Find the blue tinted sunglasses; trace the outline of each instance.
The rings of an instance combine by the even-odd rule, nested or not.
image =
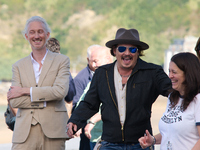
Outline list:
[[[121,53],[125,52],[127,48],[128,48],[131,53],[136,53],[138,49],[135,47],[129,47],[129,48],[124,46],[120,46],[117,48],[120,53]]]

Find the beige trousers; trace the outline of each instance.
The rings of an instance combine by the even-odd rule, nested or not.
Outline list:
[[[67,139],[52,139],[45,136],[43,132],[39,123],[35,125],[32,125],[30,131],[29,135],[27,139],[24,143],[13,143],[12,148],[12,150],[65,150],[65,140]]]

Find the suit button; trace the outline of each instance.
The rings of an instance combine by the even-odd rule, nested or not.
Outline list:
[[[31,111],[31,114],[33,114],[33,111]]]

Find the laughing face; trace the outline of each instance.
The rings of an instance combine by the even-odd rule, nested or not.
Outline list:
[[[46,49],[46,42],[49,37],[50,33],[48,31],[48,33],[46,32],[44,27],[42,23],[37,21],[34,21],[30,23],[28,27],[28,31],[25,35],[26,38],[29,42],[32,48],[32,50],[37,50]]]
[[[139,53],[137,50],[135,53],[131,53],[128,48],[131,47],[135,47],[134,45],[126,44],[119,44],[117,47],[117,48],[113,49],[113,51],[116,57],[118,64],[119,69],[132,70],[134,67],[136,65],[139,54]],[[118,49],[116,49],[120,46],[122,46],[127,47],[125,51],[123,52],[119,52]]]
[[[183,83],[185,80],[185,76],[183,71],[179,69],[177,65],[172,61],[171,60],[169,67],[169,77],[171,80],[172,84],[172,88],[175,90],[179,91],[180,95],[184,95],[184,87],[185,87]]]

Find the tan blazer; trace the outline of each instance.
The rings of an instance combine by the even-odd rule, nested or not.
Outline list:
[[[48,51],[47,55],[44,62],[39,80],[38,85],[36,85],[35,77],[32,62],[30,56],[25,57],[14,64],[12,69],[13,73],[12,82],[12,86],[28,87],[32,87],[32,103],[30,96],[24,96],[16,98],[10,100],[11,106],[15,108],[19,108],[16,117],[15,129],[14,130],[12,142],[15,143],[20,143],[24,142],[27,138],[29,134],[31,125],[33,118],[37,118],[37,120],[41,125],[43,131],[46,136],[50,138],[69,138],[65,132],[68,119],[67,111],[65,105],[64,98],[67,94],[69,86],[69,69],[70,61],[68,57],[64,55],[55,53]],[[44,101],[46,101],[47,106],[44,108]]]

